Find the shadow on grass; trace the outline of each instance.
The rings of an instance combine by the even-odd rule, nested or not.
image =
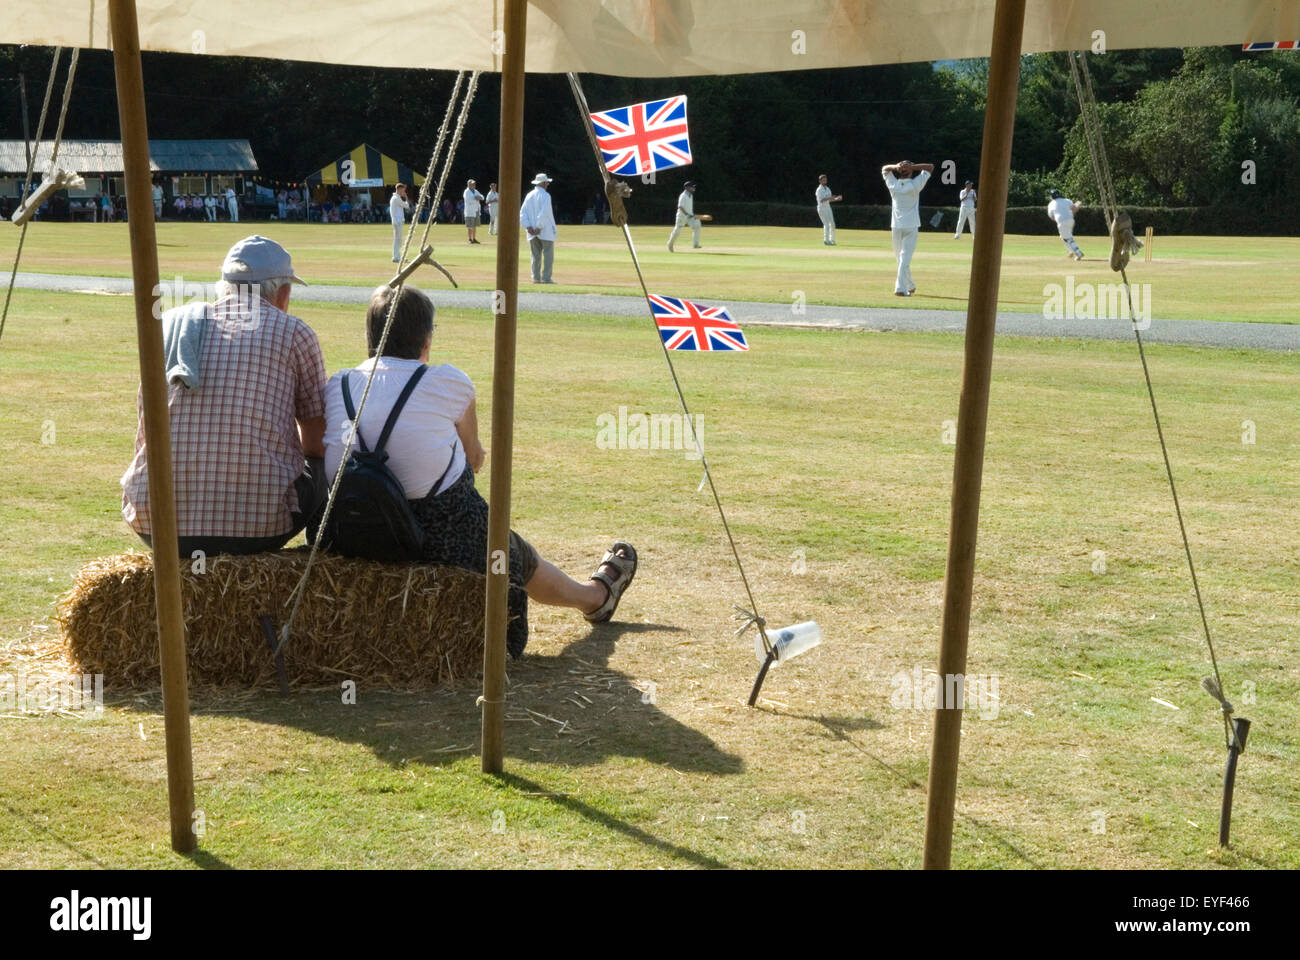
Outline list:
[[[850,731],[880,730],[885,727],[880,722],[868,717],[840,717],[800,714],[787,711],[777,711],[764,707],[757,707],[778,716],[792,716],[820,723],[836,739],[848,744],[905,784],[908,788],[926,792],[926,785],[904,771],[888,763],[865,747],[850,735]],[[959,808],[955,810],[955,816],[991,836],[994,841],[1016,857],[1035,868],[1042,868],[1043,864],[1037,861],[1009,839],[993,825],[964,813]]]
[[[638,843],[698,866],[714,869],[726,869],[727,865],[709,856],[661,839],[641,829],[616,818],[566,794],[549,792],[541,785],[518,775],[503,773],[496,777],[503,783],[519,791],[544,796],[547,800],[608,830],[622,835]]]
[[[45,837],[50,839],[61,846],[101,868],[108,869],[111,866],[62,836],[53,830],[39,822],[35,815],[6,803],[4,809],[16,819]]]
[[[210,852],[203,850],[201,847],[189,853],[180,855],[201,869],[208,870],[230,870],[235,869],[230,864]]]
[[[636,758],[684,772],[730,775],[743,771],[741,757],[721,750],[708,736],[676,720],[655,706],[655,686],[607,666],[619,638],[627,634],[681,632],[679,628],[665,624],[594,624],[587,634],[554,655],[527,655],[508,664],[505,740],[506,756],[527,762],[565,766],[596,766],[614,757]],[[259,722],[291,727],[340,741],[364,744],[379,758],[397,767],[413,762],[434,766],[449,765],[479,751],[482,713],[476,703],[482,684],[477,680],[465,680],[450,687],[412,693],[368,692],[363,681],[357,684],[355,704],[344,704],[341,688],[296,691],[285,701],[268,692],[231,699],[196,691],[191,704],[195,715],[242,716]],[[153,703],[137,703],[142,709],[157,709]]]

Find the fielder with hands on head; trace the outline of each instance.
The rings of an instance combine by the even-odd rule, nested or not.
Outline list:
[[[976,193],[974,182],[968,180],[959,195],[960,204],[959,213],[954,239],[960,239],[965,224],[969,221],[970,229],[973,239],[975,234],[975,215]]]
[[[1063,196],[1059,190],[1053,189],[1050,193],[1051,199],[1047,207],[1048,216],[1055,222],[1058,228],[1058,232],[1066,247],[1070,258],[1078,261],[1084,260],[1084,256],[1073,237],[1074,217],[1080,207],[1080,203],[1074,202]]]
[[[392,261],[394,264],[400,262],[402,231],[406,212],[410,210],[406,197],[406,184],[398,182],[390,199],[389,204],[390,218],[394,231]]]
[[[819,184],[815,191],[816,209],[823,225],[823,244],[828,245],[835,245],[835,228],[834,215],[830,203],[842,201],[842,196],[833,194],[828,185],[828,178],[826,174],[820,174],[818,180]]]
[[[933,164],[904,161],[882,167],[882,176],[891,195],[891,227],[893,246],[897,264],[895,296],[911,296],[916,290],[910,271],[910,263],[915,250],[920,227],[919,210],[919,196],[934,170]]]
[[[697,184],[692,180],[685,183],[677,202],[675,225],[666,245],[670,253],[674,251],[674,242],[684,227],[690,225],[693,236],[693,248],[700,248],[701,220],[695,216],[693,205],[693,199]]]

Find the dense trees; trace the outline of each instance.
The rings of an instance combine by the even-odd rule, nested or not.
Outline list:
[[[689,171],[708,199],[808,202],[818,173],[825,172],[849,204],[883,202],[878,173],[881,164],[906,156],[939,164],[951,159],[957,180],[977,179],[987,63],[978,61],[668,80],[589,77],[583,79],[594,110],[683,91],[689,96],[696,164]],[[1114,179],[1121,203],[1163,205],[1266,203],[1300,208],[1300,184],[1289,173],[1300,159],[1300,53],[1248,54],[1229,48],[1212,49],[1117,51],[1089,58]],[[248,137],[267,179],[295,181],[364,140],[418,169],[424,169],[455,78],[450,72],[335,67],[309,63],[146,53],[145,69],[151,130],[160,138]],[[1024,57],[1013,159],[1012,203],[1038,203],[1049,184],[1088,201],[1097,195],[1078,122],[1079,108],[1063,53]],[[597,191],[599,181],[564,77],[533,74],[528,81],[524,170],[544,169],[558,180],[554,192],[562,214],[576,216]],[[118,131],[111,58],[103,51],[87,51],[82,58],[66,136],[114,138]],[[16,76],[25,73],[32,126],[36,121],[51,50],[0,46],[0,138],[22,137]],[[473,175],[483,182],[496,177],[498,79],[484,74],[450,182]],[[675,170],[642,191],[673,193],[688,172]],[[936,182],[935,203],[956,189]],[[1253,163],[1254,184],[1242,182],[1246,161]]]

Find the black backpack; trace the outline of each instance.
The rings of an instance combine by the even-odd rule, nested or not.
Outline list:
[[[386,463],[388,456],[385,447],[399,415],[414,389],[428,368],[422,364],[411,376],[393,406],[374,450],[369,449],[356,425],[356,444],[342,468],[343,473],[328,524],[320,531],[321,547],[347,556],[382,561],[419,561],[425,536],[400,482]],[[342,395],[348,417],[356,424],[356,414],[345,371],[341,378]],[[432,489],[438,489],[446,475],[445,470]]]

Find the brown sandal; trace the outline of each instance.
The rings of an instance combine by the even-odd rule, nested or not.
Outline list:
[[[605,585],[607,590],[606,600],[595,611],[583,615],[590,623],[607,623],[612,617],[623,594],[634,578],[637,568],[637,553],[632,545],[624,541],[616,541],[606,553],[591,578]],[[604,570],[605,566],[612,566],[618,572],[613,577]]]

